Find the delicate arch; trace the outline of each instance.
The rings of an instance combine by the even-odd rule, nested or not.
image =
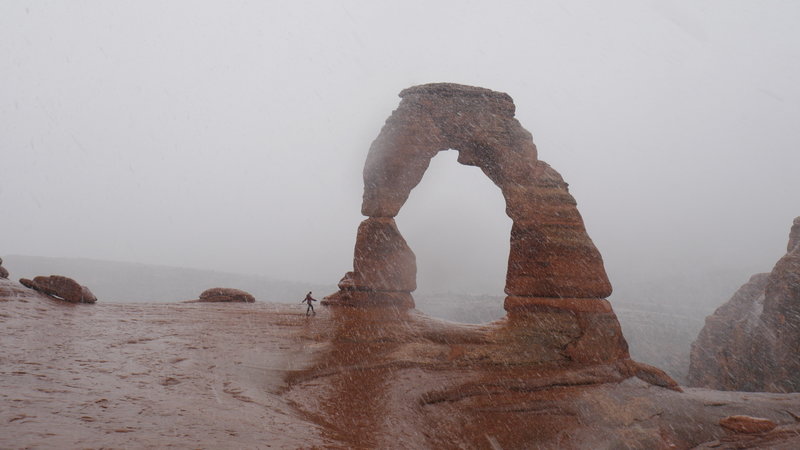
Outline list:
[[[561,176],[547,164],[537,159],[537,150],[530,133],[514,118],[515,107],[510,95],[481,88],[444,83],[414,86],[400,92],[401,103],[389,118],[370,148],[365,165],[362,214],[369,217],[359,225],[354,258],[354,270],[346,274],[339,284],[340,291],[326,299],[328,303],[390,303],[413,306],[412,291],[416,289],[416,258],[397,228],[394,219],[438,152],[452,148],[459,152],[458,163],[479,167],[501,190],[506,203],[506,212],[513,222],[510,239],[510,250],[506,281],[506,306],[523,303],[525,298],[604,298],[610,295],[611,289],[600,254],[587,234],[575,202]]]

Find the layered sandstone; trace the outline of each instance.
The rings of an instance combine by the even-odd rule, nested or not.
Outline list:
[[[21,284],[29,288],[66,301],[72,303],[95,303],[97,300],[96,296],[85,286],[81,285],[71,278],[57,275],[49,276],[37,276],[32,280],[24,278],[19,280]]]
[[[778,261],[771,273],[754,275],[731,299],[707,318],[705,326],[692,346],[689,379],[690,385],[728,390],[781,392],[800,392],[800,358],[796,350],[800,347],[800,246],[797,241],[800,234],[800,218],[796,218],[791,230],[787,254]]]
[[[402,91],[400,105],[391,115],[370,148],[363,172],[364,182],[362,214],[369,217],[359,227],[352,271],[347,273],[339,283],[339,292],[326,298],[322,304],[387,304],[413,306],[411,294],[416,287],[416,260],[393,221],[408,198],[411,191],[421,180],[433,157],[440,151],[451,149],[458,151],[458,163],[479,167],[501,190],[506,202],[506,212],[513,222],[505,292],[509,297],[506,307],[523,308],[530,303],[535,310],[542,301],[562,298],[601,299],[610,295],[611,289],[600,254],[587,234],[575,200],[569,193],[567,184],[553,168],[538,159],[537,150],[530,133],[514,118],[515,104],[507,94],[476,87],[442,83],[411,87]]]

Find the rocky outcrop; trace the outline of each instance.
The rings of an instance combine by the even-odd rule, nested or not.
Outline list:
[[[682,392],[659,370],[624,359],[602,358],[606,362],[573,361],[567,353],[573,348],[590,344],[596,337],[582,336],[575,318],[563,309],[546,310],[543,306],[537,313],[512,311],[502,320],[481,326],[438,321],[415,312],[391,308],[336,308],[303,327],[303,339],[327,344],[317,352],[311,366],[287,374],[283,398],[322,429],[331,431],[344,442],[338,446],[350,448],[690,448],[706,443],[716,447],[754,441],[762,446],[799,442],[798,427],[790,412],[800,404],[799,395],[723,393],[699,389]],[[592,307],[587,300],[574,308],[587,310]]]
[[[9,272],[3,267],[2,266],[2,260],[0,257],[0,278],[5,279],[7,279],[9,275]]]
[[[230,288],[220,288],[219,287],[206,290],[200,294],[199,299],[192,301],[193,302],[236,302],[251,303],[255,302],[254,296],[247,292],[242,290]]]
[[[459,153],[458,162],[480,168],[501,190],[506,202],[506,212],[513,221],[505,293],[510,296],[505,306],[519,308],[530,302],[535,310],[541,299],[571,298],[602,299],[610,295],[611,289],[600,254],[588,236],[574,199],[569,193],[567,184],[553,168],[539,160],[531,135],[514,117],[515,105],[507,94],[470,86],[440,83],[412,87],[400,92],[401,102],[370,147],[363,173],[364,183],[362,214],[369,217],[359,226],[352,270],[339,282],[339,292],[324,299],[323,304],[389,304],[413,307],[411,293],[416,287],[416,259],[393,221],[408,198],[410,192],[421,180],[431,160],[439,151],[454,149]]]
[[[752,434],[759,433],[766,433],[774,430],[777,426],[777,424],[769,419],[752,417],[741,415],[736,415],[727,417],[719,421],[720,426],[721,426],[735,432],[740,433]]]
[[[363,172],[364,184],[362,214],[368,217],[358,228],[352,271],[346,273],[339,283],[339,291],[323,299],[323,305],[354,306],[391,306],[401,309],[413,308],[414,302],[411,293],[416,289],[416,259],[397,227],[394,219],[438,152],[450,149],[458,151],[458,163],[478,167],[500,188],[506,203],[506,212],[512,221],[504,307],[509,313],[507,334],[525,336],[526,351],[537,355],[538,364],[618,364],[628,368],[626,374],[641,373],[662,385],[674,386],[674,381],[655,368],[645,370],[630,360],[627,346],[615,314],[605,298],[612,293],[601,255],[590,239],[567,184],[556,170],[539,159],[531,134],[514,118],[515,105],[507,94],[476,87],[441,83],[412,87],[401,92],[401,104],[391,115],[370,148]]]
[[[778,261],[771,273],[754,275],[747,284],[741,287],[731,299],[706,319],[706,323],[692,347],[688,379],[691,386],[705,387],[726,390],[785,392],[800,392],[800,357],[796,351],[800,346],[800,246],[797,241],[800,230],[800,218],[796,218],[791,231],[787,254]]]
[[[71,278],[57,275],[49,276],[37,276],[32,280],[24,278],[19,280],[22,285],[56,298],[72,303],[95,303],[97,300],[96,296],[85,286],[81,285]]]

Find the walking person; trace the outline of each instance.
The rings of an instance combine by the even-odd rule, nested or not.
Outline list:
[[[316,314],[312,303],[313,302],[318,301],[312,297],[312,293],[313,292],[309,291],[305,298],[299,303],[307,303],[307,307],[306,316],[308,316],[310,312],[311,313]]]

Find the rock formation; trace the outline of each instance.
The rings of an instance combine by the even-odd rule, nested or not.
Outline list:
[[[2,266],[2,258],[0,258],[0,278],[7,279],[9,275],[9,272],[3,267]]]
[[[251,303],[255,302],[254,296],[247,292],[242,290],[230,288],[221,288],[217,287],[206,290],[200,294],[199,299],[193,302],[236,302]]]
[[[413,307],[411,293],[416,287],[416,258],[398,230],[394,220],[413,188],[419,183],[431,160],[439,151],[454,149],[459,152],[458,162],[479,167],[501,190],[506,202],[506,212],[513,222],[506,285],[506,309],[552,307],[554,299],[602,299],[610,295],[611,289],[600,254],[586,233],[582,219],[563,179],[553,168],[537,158],[537,150],[530,135],[514,117],[516,107],[509,95],[481,88],[443,83],[414,86],[401,92],[401,103],[389,118],[369,150],[363,174],[364,182],[362,214],[369,217],[359,225],[352,272],[348,272],[340,282],[338,292],[326,298],[322,304],[389,304]]]
[[[735,432],[751,434],[760,433],[766,433],[771,431],[776,428],[777,424],[769,419],[752,417],[741,415],[735,415],[733,416],[729,416],[719,421],[720,426],[721,426]]]
[[[363,172],[364,186],[362,214],[369,217],[358,227],[353,267],[339,282],[339,291],[323,299],[322,304],[356,306],[379,305],[413,309],[414,303],[411,293],[416,287],[416,257],[400,233],[394,219],[438,152],[450,149],[458,151],[458,163],[478,167],[499,187],[506,202],[506,212],[513,222],[511,233],[504,306],[511,322],[525,328],[531,348],[535,348],[540,362],[579,363],[597,363],[629,360],[627,346],[615,314],[605,298],[612,293],[600,254],[587,234],[580,214],[564,180],[552,167],[539,159],[531,136],[514,117],[515,105],[507,94],[476,87],[441,83],[416,86],[402,91],[400,105],[391,115],[370,148]]]
[[[81,285],[72,279],[67,277],[55,275],[49,276],[37,276],[32,280],[24,278],[19,280],[22,285],[53,297],[61,299],[71,303],[95,303],[97,300],[96,296],[85,286]]]
[[[692,346],[690,367],[688,379],[691,386],[705,387],[726,390],[785,392],[800,392],[800,357],[797,350],[800,346],[800,244],[800,216],[794,220],[790,235],[787,254],[778,261],[771,273],[754,275],[749,282],[740,288],[729,301],[707,318],[705,326]]]

